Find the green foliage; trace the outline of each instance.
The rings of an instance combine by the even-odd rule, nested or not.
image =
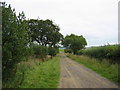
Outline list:
[[[85,47],[86,44],[87,46],[87,43],[85,39],[82,35],[80,36],[72,34],[71,35],[67,35],[64,39],[62,43],[64,46],[65,47],[72,50],[74,54],[77,54],[77,51]]]
[[[37,58],[41,58],[42,59],[46,57],[47,54],[48,56],[48,51],[47,47],[38,45],[37,45],[33,47],[34,54]]]
[[[26,50],[26,57],[29,58],[29,57],[34,55],[34,52],[32,47],[28,47]]]
[[[105,59],[101,61],[97,59],[88,57],[88,56],[83,55],[79,56],[77,55],[67,54],[67,56],[76,61],[82,64],[96,72],[102,76],[107,78],[112,81],[120,85],[120,82],[118,78],[118,73],[119,75],[118,70],[118,64],[113,64],[109,63],[109,61]]]
[[[108,58],[111,63],[118,63],[120,59],[120,46],[116,45],[108,45],[106,46],[94,47],[84,50],[82,50],[82,53],[85,55],[87,55],[91,57],[102,59],[106,58],[107,60]]]
[[[16,13],[14,9],[12,10],[10,5],[8,6],[7,7],[5,3],[3,3],[2,6],[2,55],[3,53],[2,60],[3,60],[2,62],[3,80],[6,81],[11,74],[9,73],[14,72],[15,74],[15,71],[13,71],[13,68],[16,66],[14,65],[18,63],[26,57],[26,51],[28,42],[28,38],[27,35],[28,37],[27,31],[26,29],[28,28],[26,22],[24,22],[25,18],[25,16],[23,12],[21,13],[17,16],[16,17]]]
[[[2,73],[3,83],[7,83],[10,79],[12,82],[12,77],[13,79],[16,74],[16,66],[19,62],[27,60],[27,58],[34,55],[39,58],[42,59],[46,58],[46,57],[49,53],[51,56],[55,56],[59,51],[59,49],[55,47],[57,47],[59,46],[59,42],[63,39],[63,35],[59,32],[60,30],[60,28],[51,20],[40,20],[34,19],[26,20],[26,18],[24,12],[18,14],[20,15],[17,16],[14,8],[13,10],[10,5],[8,6],[7,7],[6,3],[2,2],[0,8],[2,8],[2,56]],[[49,51],[48,53],[48,47],[52,47]],[[40,45],[35,46],[34,44],[36,43]],[[0,33],[1,35],[1,31]]]
[[[55,47],[59,42],[62,38],[62,34],[58,32],[60,30],[58,26],[54,24],[53,23],[51,20],[25,20],[25,17],[24,12],[20,13],[17,17],[16,14],[15,9],[12,10],[10,5],[8,6],[4,3],[2,3],[2,40],[3,58],[2,56],[3,62],[2,61],[3,67],[3,79],[8,79],[6,78],[10,76],[10,74],[17,63],[18,63],[22,60],[23,60],[27,57],[31,55],[32,55],[33,51],[34,51],[37,57],[43,58],[48,54],[47,50],[47,45]],[[37,41],[41,46],[37,47],[39,46],[34,47],[34,48],[35,49],[31,48],[30,44],[35,41]],[[44,47],[45,45],[46,47]],[[55,37],[57,38],[54,38]]]
[[[84,51],[85,50],[78,50],[77,53],[77,55],[82,55]]]
[[[67,53],[72,53],[72,50],[70,49],[64,49],[64,52]]]
[[[48,50],[48,54],[52,56],[55,56],[59,51],[59,49],[57,48],[49,47]]]
[[[58,43],[63,39],[63,35],[59,32],[60,30],[60,29],[57,25],[53,23],[53,21],[46,19],[48,20],[43,20],[29,19],[31,20],[27,20],[29,28],[31,28],[27,31],[29,32],[30,40],[32,42],[36,41],[38,43],[43,46],[47,46],[54,47],[58,46]]]

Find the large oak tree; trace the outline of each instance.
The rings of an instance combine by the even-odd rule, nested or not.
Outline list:
[[[45,20],[39,20],[35,19],[31,19],[27,21],[28,23],[29,29],[30,27],[29,32],[30,40],[31,42],[35,42],[35,40],[38,44],[39,42],[39,45],[44,46],[57,47],[59,43],[63,38],[63,36],[60,32],[59,33],[60,29],[56,24],[54,24],[52,20],[47,20],[49,19]]]

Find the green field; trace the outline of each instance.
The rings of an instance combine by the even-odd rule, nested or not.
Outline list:
[[[40,62],[38,59],[34,58],[33,58],[26,62],[21,62],[18,66],[18,68],[16,76],[15,76],[13,81],[12,82],[10,81],[4,85],[4,87],[11,88],[57,88],[59,79],[60,71],[60,59],[59,55],[56,56],[51,59],[48,59],[48,60],[44,62]],[[24,72],[24,77],[22,73]]]
[[[59,52],[64,52],[64,49],[59,49]]]
[[[81,55],[81,56],[69,54],[67,54],[68,57],[82,64],[96,72],[102,76],[107,78],[112,81],[115,82],[115,83],[120,85],[120,82],[118,80],[118,64],[111,64],[106,60],[105,59],[102,61],[96,60],[98,59],[91,58],[87,56]]]

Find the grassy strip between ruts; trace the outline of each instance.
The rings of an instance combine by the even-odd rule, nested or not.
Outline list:
[[[57,88],[60,76],[60,56],[58,55],[52,58],[53,59],[47,58],[45,60],[45,62],[42,62],[40,59],[32,57],[31,58],[30,57],[28,61],[24,61],[20,62],[17,66],[17,71],[15,76],[12,77],[14,78],[9,79],[8,82],[4,82],[3,84],[3,88]]]
[[[67,54],[68,57],[84,65],[97,73],[104,77],[105,77],[110,80],[114,82],[115,82],[115,83],[120,85],[120,83],[118,79],[118,64],[111,64],[106,60],[105,59],[101,61],[97,60],[98,59],[91,58],[87,56],[82,56],[81,54],[81,56],[69,54]]]

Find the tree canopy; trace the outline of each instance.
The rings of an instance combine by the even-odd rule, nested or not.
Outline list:
[[[2,62],[3,80],[4,80],[8,78],[9,72],[11,72],[12,68],[16,65],[15,64],[20,62],[26,55],[26,50],[28,42],[28,36],[27,31],[28,27],[26,23],[24,22],[25,18],[24,12],[18,14],[20,15],[16,16],[16,14],[15,9],[12,10],[10,5],[8,6],[4,3],[2,3]]]
[[[63,39],[63,35],[59,32],[60,30],[59,26],[58,26],[55,24],[54,24],[52,20],[47,20],[49,19],[45,20],[41,20],[33,19],[29,19],[31,20],[27,20],[29,28],[29,35],[31,39],[29,40],[32,42],[36,41],[36,42],[40,44],[38,45],[44,46],[57,47],[59,42]]]
[[[48,19],[46,20],[33,19],[27,20],[26,19],[24,12],[18,14],[20,15],[17,16],[14,8],[13,10],[10,5],[6,5],[6,3],[2,3],[1,8],[2,6],[2,55],[2,68],[3,80],[6,81],[11,77],[15,75],[16,71],[16,65],[22,61],[28,58],[28,56],[34,56],[42,58],[45,58],[47,55],[54,56],[59,52],[59,49],[60,41],[63,41],[63,45],[67,48],[71,49],[74,53],[74,55],[77,51],[78,50],[84,48],[87,44],[85,39],[83,36],[79,36],[72,34],[65,37],[65,40],[60,32],[60,29],[58,25],[56,25],[53,21]]]
[[[72,50],[74,54],[76,54],[78,50],[79,50],[85,47],[86,44],[87,46],[87,43],[85,39],[82,35],[80,36],[73,34],[69,35],[67,35],[64,39],[63,43],[62,41],[63,46],[67,48]]]
[[[3,3],[0,3],[0,8],[2,8],[2,55],[2,66],[3,80],[6,81],[7,81],[10,76],[12,76],[11,72],[12,73],[17,73],[13,70],[15,70],[17,64],[23,60],[27,59],[28,56],[35,56],[35,55],[41,58],[43,58],[48,54],[52,56],[56,55],[58,52],[58,48],[59,42],[63,39],[63,35],[59,32],[60,30],[59,26],[55,24],[52,20],[46,19],[48,20],[42,20],[34,19],[26,20],[26,18],[24,12],[18,14],[20,15],[17,16],[14,8],[13,10],[9,4],[8,6],[5,2],[1,2]],[[34,45],[35,44],[37,45]]]

